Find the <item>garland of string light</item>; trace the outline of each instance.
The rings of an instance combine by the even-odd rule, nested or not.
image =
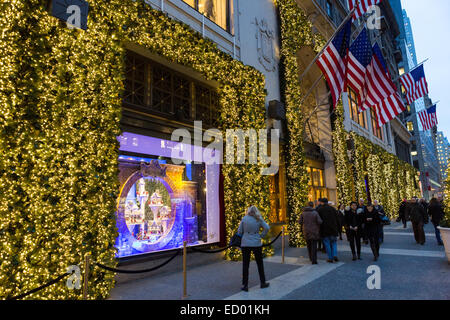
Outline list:
[[[336,112],[335,125],[335,129],[333,133],[333,146],[335,161],[336,175],[339,203],[349,204],[349,201],[359,198],[367,199],[368,197],[366,190],[365,179],[367,175],[372,200],[378,200],[384,207],[386,212],[390,218],[396,217],[402,199],[409,199],[420,193],[418,179],[418,173],[417,169],[393,155],[364,137],[360,136],[354,132],[348,132],[344,129],[343,120],[343,112],[342,105],[338,105]],[[355,166],[355,173],[356,179],[353,178],[352,171],[346,151],[347,147],[345,142],[350,138],[354,140],[355,150],[353,153]]]
[[[124,71],[124,40],[136,43],[169,60],[195,69],[207,79],[220,82],[220,129],[240,127],[265,128],[265,92],[263,75],[253,68],[244,65],[218,49],[216,45],[182,23],[175,21],[141,1],[123,0],[95,0],[89,2],[88,31],[71,30],[49,15],[41,0],[24,1],[12,0],[6,10],[2,9],[0,19],[2,37],[0,44],[0,190],[0,297],[13,296],[35,288],[64,272],[68,266],[80,263],[88,253],[94,260],[114,268],[116,264],[114,243],[116,238],[115,211],[119,187],[118,178],[118,143],[116,138],[120,133],[120,124]],[[223,165],[226,235],[228,239],[234,232],[247,207],[252,204],[260,208],[264,218],[268,218],[269,198],[268,177],[260,175],[260,167],[246,164],[241,166]],[[114,284],[114,274],[91,267],[89,282],[89,299],[106,298]],[[30,299],[81,299],[81,290],[69,290],[62,281],[29,296]],[[226,252],[227,259],[240,259],[240,251],[232,249]],[[273,248],[265,248],[265,254],[273,254]]]
[[[325,42],[321,36],[312,32],[312,25],[303,11],[294,0],[277,0],[276,4],[279,10],[281,26],[281,50],[280,50],[282,65],[282,84],[283,101],[286,107],[286,113],[288,137],[287,150],[287,199],[289,211],[289,219],[288,223],[289,241],[290,246],[297,247],[305,245],[305,240],[302,234],[301,226],[298,222],[303,208],[308,200],[308,182],[309,178],[306,169],[306,162],[303,145],[304,133],[304,116],[300,109],[300,103],[306,92],[304,87],[299,81],[299,68],[297,60],[297,53],[299,49],[305,46],[309,46],[317,52],[322,48]]]

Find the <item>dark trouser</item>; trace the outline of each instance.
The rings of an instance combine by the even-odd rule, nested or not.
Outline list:
[[[244,286],[248,286],[249,266],[250,262],[251,252],[254,254],[258,269],[260,280],[261,283],[265,283],[265,278],[263,262],[262,251],[262,247],[242,247],[243,261],[243,278],[242,283]]]
[[[412,222],[412,224],[414,235],[416,242],[420,244],[424,244],[425,242],[424,223],[422,222]]]
[[[307,244],[307,247],[310,261],[313,263],[316,263],[317,261],[317,246],[318,240],[306,240]]]
[[[364,225],[361,230],[361,236],[364,242],[368,242],[368,240],[367,233],[365,229],[366,229],[365,225]]]
[[[361,253],[361,236],[360,232],[357,232],[353,230],[348,229],[347,236],[347,240],[349,241],[351,250],[353,255],[358,254],[359,257]],[[356,245],[356,251],[355,248],[355,243]]]
[[[374,257],[378,257],[379,255],[379,243],[378,234],[372,234],[374,235],[370,235],[368,238],[370,242],[371,249],[373,253]]]
[[[379,235],[379,243],[383,243],[384,241],[384,225],[382,225],[380,226]]]
[[[403,224],[403,225],[405,229],[407,225],[407,221],[406,216],[402,215],[404,216],[401,216],[401,220]]]
[[[438,228],[439,224],[437,224],[433,223],[435,229],[435,233],[438,244],[442,245],[443,243],[442,238],[441,240],[440,230]]]

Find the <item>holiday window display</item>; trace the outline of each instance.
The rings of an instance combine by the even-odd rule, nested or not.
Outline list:
[[[150,178],[141,178],[133,187],[129,192],[127,198],[127,203],[125,211],[125,220],[129,230],[134,237],[138,240],[148,241],[152,244],[169,232],[169,227],[174,218],[172,211],[170,196],[162,183],[156,179]]]
[[[219,165],[208,165],[204,163],[191,163],[191,159],[181,164],[173,164],[171,158],[167,157],[174,146],[173,142],[165,140],[132,134],[126,133],[120,138],[122,151],[145,154],[150,154],[151,158],[146,158],[131,156],[119,156],[119,179],[122,185],[118,201],[117,224],[119,235],[116,242],[117,256],[122,257],[173,249],[182,247],[185,240],[189,246],[219,242]],[[129,145],[126,141],[133,141]]]

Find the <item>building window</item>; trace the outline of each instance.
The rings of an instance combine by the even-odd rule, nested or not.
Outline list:
[[[372,107],[370,110],[371,114],[371,118],[373,134],[375,136],[382,140],[383,140],[383,135],[382,130],[383,129],[378,127],[377,117],[374,109]]]
[[[232,31],[231,20],[232,22],[233,5],[232,0],[182,0],[198,11],[203,14],[209,19],[215,23],[222,28],[226,30],[231,33]]]
[[[352,120],[357,123],[362,127],[366,129],[367,129],[367,125],[366,112],[359,112],[357,95],[356,94],[353,90],[349,89],[348,95],[349,97],[349,103],[351,115]]]
[[[331,19],[332,17],[332,3],[330,1],[326,1],[326,10],[327,14]]]
[[[314,201],[319,199],[328,197],[328,191],[325,185],[324,178],[324,170],[322,169],[315,168],[311,167],[307,167],[307,171],[309,176],[309,196],[308,194],[309,201]]]
[[[132,52],[127,52],[126,57],[126,70],[125,89],[123,102],[127,106],[140,111],[145,111],[175,118],[182,121],[202,120],[207,125],[217,127],[218,114],[220,109],[219,96],[215,90],[199,82]]]
[[[409,132],[415,131],[414,130],[413,122],[407,122],[407,128]]]

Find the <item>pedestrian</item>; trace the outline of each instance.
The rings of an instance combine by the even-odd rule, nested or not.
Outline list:
[[[378,200],[374,200],[373,204],[374,206],[374,208],[378,213],[380,217],[381,222],[380,223],[379,242],[381,245],[384,241],[384,227],[383,220],[386,216],[386,214],[384,210],[384,207],[380,204],[379,204]]]
[[[444,213],[443,208],[440,202],[436,198],[432,198],[430,202],[428,208],[428,214],[430,217],[432,222],[435,229],[435,233],[438,245],[442,246],[443,242],[441,238],[440,231],[438,228],[444,216]]]
[[[331,263],[339,261],[337,254],[337,247],[338,225],[336,209],[328,205],[328,199],[322,198],[323,205],[317,210],[322,220],[321,229],[321,235],[328,257],[327,262]]]
[[[364,214],[365,210],[366,207],[364,203],[365,203],[364,199],[360,198],[358,204],[358,210],[359,214]],[[367,245],[369,243],[368,240],[365,230],[365,226],[363,222],[361,233],[361,234],[364,244],[366,244]]]
[[[346,230],[347,239],[349,242],[353,258],[352,260],[354,261],[358,259],[361,260],[361,242],[362,234],[363,214],[358,213],[358,203],[352,202],[350,205],[350,210],[346,211],[344,218]]]
[[[408,205],[407,199],[404,199],[400,205],[399,210],[399,217],[397,221],[398,222],[402,221],[403,225],[403,228],[406,228],[407,226],[406,210]]]
[[[337,212],[338,218],[338,229],[339,239],[342,240],[343,240],[342,235],[342,231],[344,224],[345,209],[345,205],[343,204],[341,204],[338,208]]]
[[[370,243],[371,249],[374,256],[374,261],[377,261],[379,256],[379,239],[381,224],[381,219],[379,213],[370,202],[365,209],[364,215],[365,231]]]
[[[423,207],[419,202],[417,198],[414,198],[411,203],[410,206],[409,214],[412,224],[415,239],[418,244],[423,245],[425,244],[425,240],[424,225],[428,223],[428,217],[426,212]]]
[[[322,220],[318,213],[314,208],[314,202],[309,202],[307,207],[305,207],[301,216],[299,222],[302,227],[303,234],[306,240],[309,258],[313,265],[317,263],[317,242],[321,240],[320,231],[320,227],[323,221]]]
[[[322,239],[321,238],[318,242],[318,251],[322,251],[320,252],[324,253],[326,252],[325,247],[325,246]],[[320,197],[317,201],[317,206],[315,208],[316,211],[318,211],[320,207],[324,206],[323,205],[323,199],[321,198]]]
[[[241,247],[243,258],[243,278],[242,283],[243,287],[241,289],[244,291],[248,291],[248,284],[249,268],[251,253],[253,252],[258,269],[260,280],[260,288],[266,288],[270,285],[265,280],[262,251],[262,244],[261,239],[266,236],[270,228],[266,222],[263,219],[259,211],[255,206],[248,207],[247,213],[241,221],[238,230],[238,234],[242,236],[241,243]],[[263,230],[261,234],[260,231],[261,227]]]

